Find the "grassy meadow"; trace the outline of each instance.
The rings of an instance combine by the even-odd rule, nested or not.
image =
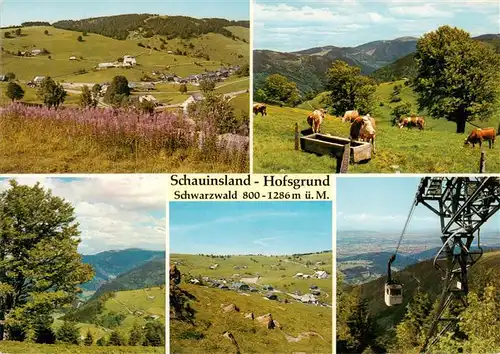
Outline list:
[[[426,118],[426,126],[424,131],[402,129],[392,126],[390,113],[393,107],[400,103],[390,103],[390,95],[395,85],[404,81],[380,84],[376,93],[376,102],[382,102],[371,115],[376,118],[376,154],[368,163],[349,165],[349,173],[392,173],[396,172],[407,173],[443,173],[450,172],[475,173],[479,172],[480,147],[462,146],[466,135],[476,127],[467,123],[466,134],[455,134],[456,124],[442,119],[434,119],[421,112]],[[331,173],[335,171],[336,159],[326,156],[321,156],[294,150],[294,127],[297,122],[301,131],[309,127],[305,119],[312,109],[326,106],[322,99],[328,93],[323,93],[314,99],[294,108],[268,106],[268,116],[254,116],[254,172],[259,173]],[[341,137],[349,138],[349,123],[341,123],[341,117],[327,116],[322,126],[322,132]],[[483,146],[486,157],[486,172],[500,172],[500,155],[497,147],[489,150],[487,143]],[[400,96],[404,101],[411,102],[416,110],[416,97],[410,88],[403,86]],[[473,122],[479,127],[498,127],[500,117],[495,116],[486,121]]]
[[[133,347],[129,346],[125,347],[117,346],[106,346],[102,347],[94,346],[90,346],[90,347],[65,344],[55,344],[51,345],[47,344],[36,344],[21,342],[3,341],[0,349],[9,354],[76,354],[74,353],[83,354],[129,354],[165,353],[165,348],[161,347],[145,347],[139,346]]]
[[[139,43],[152,48],[159,47],[162,43],[159,37],[119,40],[91,33],[84,37],[84,42],[78,42],[77,37],[82,33],[58,29],[50,26],[22,27],[23,36],[8,39],[4,39],[4,30],[0,30],[4,51],[14,52],[45,48],[51,54],[32,57],[20,57],[2,53],[0,57],[3,72],[14,72],[20,81],[28,81],[38,75],[51,76],[59,81],[68,82],[86,82],[101,83],[109,81],[116,75],[125,75],[129,81],[138,81],[144,72],[150,74],[153,70],[162,71],[167,70],[180,76],[185,76],[219,68],[222,64],[235,64],[248,62],[249,56],[249,44],[239,40],[235,41],[222,35],[210,33],[191,40],[172,39],[168,41],[164,50],[157,50],[139,47]],[[125,55],[132,55],[137,57],[138,66],[131,68],[115,68],[104,70],[93,70],[100,62],[113,62]],[[209,60],[167,53],[178,49],[185,50],[189,43],[193,44],[195,49],[199,49],[211,56]],[[249,29],[241,27],[232,27],[229,29],[239,36],[249,38]],[[82,74],[75,74],[83,69],[87,72]],[[72,56],[76,56],[78,60],[68,60]],[[50,35],[43,34],[46,29]]]
[[[226,331],[231,331],[242,352],[261,353],[265,352],[286,353],[300,352],[307,353],[330,353],[332,346],[332,308],[298,303],[285,293],[297,291],[308,294],[310,285],[315,284],[323,291],[319,300],[332,304],[332,253],[328,252],[297,257],[279,256],[233,256],[221,258],[214,258],[196,255],[174,254],[170,256],[171,262],[176,262],[183,276],[207,276],[213,279],[231,279],[235,281],[243,277],[253,277],[258,273],[261,277],[253,287],[259,288],[263,285],[273,286],[280,300],[289,299],[288,303],[264,299],[262,292],[257,293],[251,292],[241,293],[231,290],[225,290],[204,286],[181,283],[180,288],[195,297],[191,305],[195,311],[193,323],[172,319],[170,323],[170,341],[171,351],[178,353],[210,353],[235,352],[235,346],[221,335]],[[275,321],[279,322],[281,328],[268,329],[257,321],[245,318],[244,314],[254,312],[255,318],[270,313]],[[315,268],[327,270],[330,275],[329,279],[297,279],[292,277],[297,273],[312,274]],[[241,311],[224,313],[221,308],[230,304],[236,305]],[[215,263],[220,264],[214,271],[208,268]],[[233,269],[235,265],[241,269]],[[316,266],[316,262],[323,262]]]

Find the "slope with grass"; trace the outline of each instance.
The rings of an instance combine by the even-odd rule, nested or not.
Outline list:
[[[426,126],[424,131],[402,129],[392,126],[391,110],[397,103],[390,103],[390,95],[395,85],[403,85],[404,81],[379,84],[376,93],[376,101],[381,103],[371,114],[377,121],[376,154],[368,163],[349,166],[349,172],[359,173],[374,172],[385,172],[392,173],[398,171],[405,173],[427,172],[431,173],[458,172],[477,173],[479,168],[480,148],[463,147],[465,135],[455,133],[456,124],[442,119],[433,119],[424,112],[418,112],[426,117]],[[328,93],[323,93],[311,101],[307,101],[297,108],[284,108],[269,106],[267,116],[254,118],[254,171],[260,173],[330,173],[335,170],[336,160],[327,156],[318,156],[304,152],[294,150],[294,126],[297,122],[301,131],[309,128],[305,118],[313,108],[325,107],[325,97]],[[321,128],[324,133],[349,138],[349,124],[341,122],[341,118],[328,115]],[[492,172],[500,170],[500,155],[497,151],[498,147],[489,150],[486,143],[486,171]],[[403,86],[400,96],[403,101],[412,103],[413,108],[417,111],[416,96],[410,87]],[[489,120],[472,122],[478,127],[498,127],[500,116],[492,116]],[[469,124],[466,130],[466,135],[475,127]]]
[[[210,353],[233,352],[236,348],[230,341],[222,336],[227,330],[233,335],[239,347],[240,352],[278,352],[330,353],[332,344],[332,311],[330,307],[305,304],[295,301],[288,294],[297,291],[308,294],[310,285],[317,285],[321,290],[320,302],[332,304],[332,278],[324,279],[298,279],[293,277],[296,273],[311,274],[316,270],[325,270],[331,274],[333,260],[330,252],[288,256],[264,256],[260,255],[232,256],[223,256],[171,254],[171,262],[176,262],[184,280],[179,286],[181,290],[188,293],[193,300],[190,305],[195,311],[193,321],[170,320],[170,343],[172,350],[179,353],[198,352]],[[217,279],[226,279],[229,286],[233,280],[248,282],[253,278],[256,282],[251,285],[260,291],[256,292],[240,292],[209,287],[207,282],[203,285],[188,284],[191,277]],[[256,318],[270,313],[274,321],[279,322],[279,328],[269,329],[255,320],[243,316],[252,312]],[[278,301],[269,300],[264,297],[267,291],[260,290],[265,284],[274,287],[273,291],[278,297]],[[222,308],[233,303],[239,311],[224,312]],[[213,264],[219,264],[215,269],[208,269]]]
[[[74,353],[83,354],[130,354],[165,353],[165,349],[160,347],[144,347],[140,346],[134,347],[107,346],[103,347],[91,346],[91,347],[63,344],[56,344],[52,345],[44,344],[37,344],[21,342],[3,341],[1,348],[5,353],[14,354],[76,354]]]
[[[3,50],[0,54],[1,72],[14,72],[20,80],[27,81],[38,75],[49,76],[65,82],[90,82],[97,83],[110,82],[115,75],[124,75],[131,81],[139,81],[144,72],[151,75],[152,71],[158,71],[174,73],[180,76],[185,76],[219,68],[223,64],[246,64],[249,59],[249,45],[241,40],[230,38],[218,33],[207,33],[188,40],[177,38],[170,39],[165,46],[164,37],[159,35],[148,38],[135,38],[124,40],[119,40],[92,33],[84,37],[82,42],[77,41],[77,37],[82,33],[46,26],[22,28],[23,36],[2,40]],[[104,70],[96,70],[95,67],[101,62],[113,62],[125,55],[133,55],[137,57],[138,66],[130,68],[115,68]],[[50,53],[31,57],[22,57],[10,54],[44,48]],[[231,31],[247,37],[249,32],[249,28],[231,27]],[[187,52],[188,55],[177,55],[167,53],[178,49]],[[201,53],[208,55],[209,59],[194,57]],[[0,30],[0,35],[3,39],[5,30]],[[78,60],[68,60],[74,55]],[[162,43],[165,49],[159,49]],[[49,34],[43,34],[47,30]]]

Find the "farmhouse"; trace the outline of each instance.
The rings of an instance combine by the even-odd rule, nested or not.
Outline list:
[[[188,109],[189,105],[193,103],[200,102],[204,99],[203,95],[199,93],[196,93],[192,95],[181,104],[181,106],[185,115],[188,113]]]
[[[232,284],[231,283],[231,288],[235,290],[244,291],[249,291],[250,289],[250,288],[247,284],[240,282],[236,282]]]
[[[72,56],[68,59],[71,60],[77,60],[76,56]]]
[[[196,285],[201,283],[200,282],[198,279],[194,278],[190,280],[190,284],[191,283]]]
[[[301,278],[305,275],[302,273],[298,273],[293,277],[297,278]]]
[[[7,75],[0,74],[0,82],[8,81],[7,77],[5,76]]]
[[[215,265],[212,265],[208,268],[213,270],[216,269],[218,266],[218,264],[213,264]]]
[[[38,55],[42,53],[42,50],[38,49],[33,49],[31,52],[32,55],[34,56]]]
[[[262,286],[264,290],[266,290],[271,291],[275,289],[271,286],[269,285],[268,285],[264,285]]]
[[[270,300],[277,300],[278,298],[278,296],[276,294],[272,293],[267,293],[265,297]]]
[[[325,271],[316,271],[313,276],[316,278],[321,279],[327,279],[328,277],[328,273]]]
[[[146,95],[142,96],[139,96],[139,102],[141,103],[145,101],[147,101],[153,103],[155,105],[159,105],[159,103],[155,97],[151,95]]]
[[[126,55],[123,58],[123,66],[135,66],[137,64],[136,59],[134,56]]]
[[[99,63],[98,65],[98,69],[106,69],[115,67],[115,64],[113,63],[109,63],[109,62],[107,63]]]

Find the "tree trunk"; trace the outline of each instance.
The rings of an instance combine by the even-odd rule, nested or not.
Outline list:
[[[465,129],[466,123],[468,116],[465,110],[465,107],[459,107],[457,114],[456,127],[456,133],[462,134],[465,133]]]

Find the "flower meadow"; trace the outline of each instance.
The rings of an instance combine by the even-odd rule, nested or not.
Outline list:
[[[45,172],[43,166],[37,169],[35,158],[43,165],[43,159],[63,159],[70,160],[61,168],[52,168],[51,172],[88,172],[89,166],[78,167],[78,158],[86,159],[93,158],[91,172],[166,172],[199,170],[201,172],[239,172],[248,171],[248,147],[242,144],[238,145],[218,143],[217,136],[212,136],[217,129],[206,125],[203,132],[197,131],[192,121],[174,112],[164,112],[151,115],[134,110],[93,108],[85,109],[65,107],[57,110],[14,103],[3,109],[0,124],[0,151],[5,150],[3,154],[7,160],[0,164],[1,172]],[[11,161],[20,156],[26,159],[27,150],[22,149],[26,144],[39,146],[43,151],[39,151],[41,156],[35,156],[26,163],[27,167],[20,166],[20,161]],[[32,155],[37,155],[37,148]]]

